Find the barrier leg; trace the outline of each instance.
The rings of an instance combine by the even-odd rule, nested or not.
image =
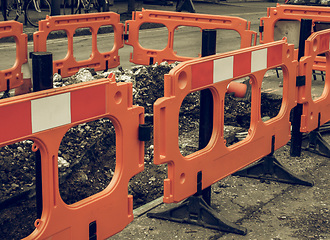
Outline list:
[[[53,63],[52,54],[48,52],[33,52],[29,55],[32,59],[32,71],[33,87],[33,91],[35,92],[48,89],[53,88],[53,82],[52,78],[53,74]],[[36,167],[36,198],[37,214],[37,218],[41,218],[43,206],[42,197],[42,183],[41,160],[41,155],[39,149],[36,152],[36,159],[35,163]]]
[[[180,204],[176,207],[160,213],[148,213],[147,216],[149,217],[167,220],[183,223],[188,223],[198,225],[205,227],[222,231],[234,233],[242,235],[246,235],[246,229],[229,222],[223,219],[221,219],[217,212],[210,207],[204,200],[202,196],[192,196],[187,199]]]
[[[202,188],[202,172],[198,172],[197,177],[197,193],[193,196],[189,197],[178,206],[162,212],[156,213],[148,213],[147,216],[149,217],[167,220],[184,223],[188,223],[218,230],[242,235],[246,235],[247,231],[246,229],[235,224],[227,221],[219,216],[217,212],[210,207],[211,201],[211,187]],[[200,105],[200,117],[199,140],[199,149],[202,149],[206,147],[211,137],[213,129],[213,97],[210,89],[201,90]],[[202,37],[202,56],[212,55],[216,53],[216,30],[203,30]]]
[[[292,173],[288,169],[281,165],[281,163],[272,155],[263,158],[256,163],[248,167],[233,174],[237,176],[254,178],[259,179],[263,182],[268,181],[273,181],[286,183],[291,184],[295,184],[307,186],[312,186],[315,184],[311,181],[306,180],[301,177],[297,176]]]
[[[254,178],[259,179],[263,181],[273,181],[286,183],[293,184],[297,184],[307,186],[312,186],[315,184],[311,181],[309,181],[292,173],[292,172],[283,166],[282,167],[281,163],[273,156],[274,150],[275,137],[272,138],[272,153],[255,163],[233,174],[233,175],[237,176]]]
[[[306,150],[323,156],[330,157],[330,145],[327,143],[318,130],[315,130],[309,133],[309,142],[308,146]]]
[[[330,125],[330,121],[322,126],[320,126],[316,129],[308,134],[308,143],[307,148],[303,149],[323,156],[330,157],[330,145],[326,142],[324,138],[322,137],[321,132],[329,132],[330,128],[329,123]],[[318,118],[320,121],[320,112]],[[320,125],[320,124],[321,123],[317,124]]]

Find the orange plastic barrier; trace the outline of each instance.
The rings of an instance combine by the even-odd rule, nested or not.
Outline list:
[[[329,91],[330,77],[329,60],[330,54],[329,50],[330,36],[330,29],[325,30],[313,33],[305,42],[305,56],[300,60],[299,67],[299,76],[305,76],[306,81],[304,86],[299,87],[299,95],[298,102],[303,104],[303,113],[301,117],[301,132],[309,132],[315,129],[319,126],[322,125],[330,120],[330,114],[329,110],[330,96]],[[326,61],[326,71],[324,91],[320,97],[314,100],[312,94],[312,74],[314,62],[318,55],[323,53],[327,56],[325,57]]]
[[[113,74],[112,79],[103,79],[40,92],[27,94],[2,100],[0,104],[1,125],[0,146],[3,146],[27,139],[34,140],[34,150],[40,149],[42,162],[42,178],[43,210],[41,218],[35,221],[35,231],[25,239],[88,239],[89,233],[89,223],[96,222],[97,239],[104,239],[122,230],[127,224],[133,220],[133,197],[128,194],[128,183],[131,177],[142,171],[144,167],[144,143],[138,140],[138,132],[139,126],[144,120],[143,108],[132,105],[132,83],[116,83]],[[95,120],[102,118],[110,118],[116,130],[116,166],[115,173],[111,182],[107,188],[96,194],[71,205],[64,204],[59,192],[58,169],[58,149],[63,137],[70,128],[78,124]]]
[[[15,21],[2,21],[0,24],[0,38],[11,37],[15,38],[16,44],[16,61],[13,67],[9,69],[0,70],[0,92],[18,87],[23,83],[23,75],[21,69],[22,65],[27,62],[27,35],[23,33],[23,24]]]
[[[275,25],[278,21],[283,20],[292,20],[301,21],[301,19],[312,19],[313,23],[313,26],[315,26],[315,23],[330,23],[330,19],[329,16],[330,12],[330,8],[326,7],[318,7],[298,5],[283,5],[277,4],[277,7],[272,7],[267,9],[267,17],[260,18],[260,25],[261,29],[263,29],[260,33],[260,43],[266,43],[274,41],[274,33]],[[315,58],[313,69],[316,70],[325,71],[325,58],[320,56]]]
[[[64,77],[70,76],[76,73],[80,68],[87,67],[93,68],[97,71],[104,70],[108,68],[114,68],[120,64],[120,59],[118,54],[118,50],[123,47],[123,41],[122,37],[123,33],[123,25],[120,21],[120,15],[112,12],[105,13],[85,14],[80,14],[65,16],[55,16],[49,17],[45,20],[39,22],[39,31],[34,33],[34,51],[36,52],[47,51],[47,37],[50,32],[59,30],[63,30],[66,32],[68,40],[68,51],[66,57],[63,59],[54,61],[53,65],[54,73],[58,72]],[[92,36],[92,53],[89,59],[77,62],[73,53],[73,37],[75,30],[81,28],[90,28]],[[97,47],[97,34],[100,26],[111,25],[114,31],[114,46],[110,52],[100,53]]]
[[[196,193],[197,189],[197,178],[198,172],[202,171],[202,190],[214,183],[272,152],[272,148],[277,149],[286,144],[290,138],[290,129],[291,125],[289,119],[290,111],[296,104],[297,93],[296,80],[297,62],[294,58],[294,46],[287,44],[285,40],[242,49],[226,53],[189,61],[180,64],[165,76],[164,97],[157,100],[154,105],[154,164],[168,164],[168,179],[164,180],[164,203],[178,202]],[[207,88],[211,89],[214,105],[213,130],[211,140],[205,148],[185,157],[181,155],[178,143],[178,123],[180,107],[184,99],[189,93]],[[226,148],[224,137],[224,103],[227,87],[231,81],[246,76],[250,76],[252,88],[251,109],[251,123],[248,135],[244,140]],[[283,97],[282,106],[278,115],[266,122],[262,122],[260,110],[262,81],[266,71],[281,66],[283,70]]]
[[[125,33],[128,34],[128,38],[125,42],[125,44],[133,46],[134,50],[130,57],[130,61],[136,64],[148,65],[151,63],[167,61],[171,63],[177,61],[184,61],[192,59],[192,57],[177,56],[173,49],[175,29],[180,26],[198,27],[201,29],[225,29],[234,30],[238,32],[241,38],[241,48],[248,47],[252,45],[256,45],[256,32],[250,30],[250,22],[241,18],[226,16],[220,16],[201,14],[183,13],[164,11],[144,10],[133,13],[132,20],[125,21]],[[139,32],[140,26],[144,23],[156,23],[165,25],[168,30],[168,44],[163,50],[146,49],[141,46],[139,42]]]

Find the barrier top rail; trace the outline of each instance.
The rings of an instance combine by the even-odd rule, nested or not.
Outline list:
[[[202,172],[202,188],[204,189],[219,180],[231,174],[286,144],[290,138],[290,110],[296,105],[297,97],[296,77],[297,67],[297,62],[294,58],[294,48],[293,44],[287,44],[285,40],[242,49],[226,53],[189,61],[180,64],[165,76],[164,97],[157,100],[154,105],[154,164],[168,164],[168,178],[164,182],[164,203],[178,202],[196,193],[197,189],[196,185],[198,172]],[[181,155],[178,144],[179,112],[183,100],[189,93],[207,88],[211,89],[214,104],[213,129],[211,140],[205,148],[185,157]],[[227,148],[224,137],[224,102],[228,84],[234,79],[249,76],[252,87],[251,110],[251,122],[247,138]],[[278,115],[264,123],[261,118],[261,88],[263,78],[267,70],[276,68],[282,66],[283,74],[283,97],[281,109]]]
[[[330,80],[330,76],[328,73],[330,72],[329,65],[329,60],[330,54],[329,50],[330,38],[330,29],[314,32],[305,42],[305,55],[301,59],[299,65],[299,74],[306,77],[306,81],[304,86],[299,87],[299,95],[298,102],[303,104],[303,113],[301,117],[301,132],[309,132],[314,130],[318,127],[322,125],[330,120],[329,104],[330,100],[329,88]],[[322,95],[316,99],[313,99],[312,92],[312,81],[313,66],[315,59],[319,54],[325,54],[325,65],[326,69],[325,82],[324,89]]]
[[[131,177],[142,171],[144,167],[144,143],[138,140],[138,132],[139,126],[144,120],[142,107],[132,105],[132,83],[117,83],[113,74],[111,79],[102,79],[84,83],[22,95],[2,100],[0,104],[1,125],[0,146],[3,146],[24,140],[34,140],[33,151],[40,150],[42,174],[42,202],[43,208],[41,218],[35,221],[35,230],[25,239],[88,239],[89,233],[89,224],[95,222],[98,239],[105,239],[122,230],[127,224],[133,220],[133,201],[132,196],[128,195],[128,183]],[[95,120],[102,118],[110,118],[116,130],[116,166],[115,173],[109,185],[102,191],[80,201],[70,205],[65,204],[60,195],[58,171],[58,149],[63,137],[70,128],[79,124]]]
[[[276,23],[281,20],[292,20],[301,21],[301,19],[311,19],[313,23],[313,27],[312,31],[317,31],[317,28],[323,28],[322,24],[329,25],[329,21],[330,9],[326,7],[303,6],[301,5],[286,5],[288,4],[281,5],[277,4],[277,7],[272,7],[267,9],[267,17],[260,18],[260,43],[266,43],[274,41],[275,27]],[[323,71],[325,70],[325,57],[319,56],[315,58],[313,69]],[[299,34],[298,29],[294,30],[292,29],[288,31],[297,31],[297,38],[299,38]],[[315,27],[320,23],[320,27]],[[296,44],[298,48],[298,42],[294,44]],[[327,29],[330,26],[326,26]],[[298,52],[296,50],[296,55]]]
[[[89,67],[93,68],[97,71],[104,70],[118,66],[120,63],[120,58],[118,52],[119,49],[123,47],[123,40],[122,38],[124,25],[120,21],[120,15],[113,12],[108,12],[104,13],[84,14],[64,16],[53,16],[39,22],[39,31],[34,33],[34,51],[36,52],[47,51],[47,37],[50,32],[59,30],[63,30],[66,32],[68,40],[68,52],[64,59],[54,61],[53,66],[54,73],[58,72],[64,77],[70,76],[76,73],[80,68]],[[77,62],[74,56],[73,49],[73,38],[75,31],[80,28],[89,28],[92,35],[92,52],[89,59],[80,61]],[[97,46],[97,34],[100,27],[110,25],[113,27],[114,35],[114,45],[111,51],[102,53],[99,52]]]
[[[274,27],[277,21],[282,20],[295,20],[299,21],[302,19],[312,19],[313,23],[318,22],[329,23],[329,19],[330,9],[326,7],[320,7],[297,5],[290,5],[286,4],[282,5],[278,4],[276,7],[271,7],[267,9],[267,17],[260,18],[260,26],[264,29],[260,33],[260,43],[266,43],[274,41]]]
[[[235,17],[200,14],[184,13],[165,11],[146,10],[142,8],[142,11],[133,12],[132,19],[125,22],[125,33],[128,34],[128,38],[125,42],[125,44],[133,46],[134,50],[130,57],[130,61],[136,64],[148,65],[157,62],[159,63],[165,61],[170,62],[191,60],[193,57],[178,56],[173,49],[174,43],[174,37],[175,31],[178,27],[182,26],[199,27],[201,30],[206,29],[225,29],[234,30],[238,32],[241,38],[240,48],[249,47],[252,45],[256,45],[256,32],[250,30],[250,22],[241,18]],[[165,25],[168,31],[168,42],[166,47],[161,50],[147,49],[142,47],[139,42],[139,29],[143,23],[156,23]]]
[[[21,69],[22,65],[28,61],[27,56],[27,35],[23,33],[23,24],[15,21],[2,21],[0,24],[0,38],[11,37],[15,38],[16,46],[16,60],[14,66],[9,69],[0,70],[0,92],[18,87],[23,83],[23,75]]]

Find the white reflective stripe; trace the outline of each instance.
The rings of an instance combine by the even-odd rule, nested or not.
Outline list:
[[[232,56],[228,57],[219,59],[213,61],[213,83],[219,82],[222,81],[233,78],[233,73],[234,69],[233,68],[234,60],[234,56]]]
[[[58,95],[37,99],[31,101],[31,106],[32,128],[32,133],[34,133],[45,130],[71,123],[71,112],[70,93],[66,93]]]
[[[254,72],[268,68],[267,67],[267,48],[258,50],[252,52],[251,61],[251,72]]]

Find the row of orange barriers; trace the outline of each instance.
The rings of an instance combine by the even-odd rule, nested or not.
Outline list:
[[[154,105],[154,164],[168,164],[168,179],[164,179],[164,202],[169,203],[178,202],[196,193],[199,172],[203,172],[202,185],[203,189],[280,148],[290,140],[291,134],[290,112],[298,103],[303,105],[303,114],[300,128],[302,132],[309,132],[330,120],[330,116],[327,109],[329,100],[329,79],[326,75],[326,85],[323,95],[314,102],[311,95],[311,79],[315,58],[321,54],[326,54],[326,62],[329,54],[330,29],[314,33],[307,39],[304,57],[298,62],[295,56],[294,45],[288,44],[286,40],[274,41],[257,46],[249,46],[254,33],[245,26],[243,30],[238,29],[242,38],[240,50],[187,61],[180,64],[164,77],[164,97],[157,100]],[[42,159],[42,191],[43,209],[41,218],[35,221],[36,230],[25,239],[88,239],[88,228],[91,223],[97,223],[97,239],[104,239],[117,233],[133,220],[133,197],[127,194],[128,181],[135,175],[143,170],[144,162],[144,144],[139,139],[139,126],[144,123],[143,108],[132,105],[132,83],[116,83],[114,75],[109,78],[15,97],[1,100],[0,104],[1,124],[0,147],[27,139],[34,140],[34,151],[40,150]],[[71,205],[64,204],[59,193],[57,164],[58,148],[65,133],[73,126],[101,118],[109,118],[113,122],[116,132],[116,171],[110,185],[103,191]],[[212,93],[214,109],[213,126],[211,140],[205,148],[186,157],[181,155],[178,144],[178,122],[179,110],[184,98],[190,93],[210,88]],[[79,66],[93,66],[99,71],[107,60],[112,67],[119,64],[118,48],[122,46],[123,25],[118,22],[117,15],[102,13],[98,15],[79,15],[77,20],[72,17],[51,17],[40,23],[40,31],[35,34],[39,47],[35,45],[35,51],[45,51],[45,42],[49,33],[54,30],[65,30],[70,40],[76,27],[91,27],[94,40],[99,27],[105,24],[113,24],[118,45],[111,52],[104,54],[97,54],[97,47],[93,45],[93,55],[88,61],[78,62]],[[251,110],[251,123],[247,138],[227,148],[224,138],[224,99],[228,86],[232,81],[246,76],[250,76],[252,89]],[[139,38],[136,31],[143,22],[155,21],[163,24],[168,28],[171,35],[174,28],[182,24],[189,25],[189,14],[145,11],[135,13],[136,22],[129,22],[130,28],[127,43],[134,45],[139,54],[133,53],[131,61],[148,64],[151,56],[158,61],[165,59],[171,61],[177,60],[170,43],[163,52],[144,49],[132,41]],[[262,80],[266,71],[278,67],[283,68],[283,95],[282,106],[277,116],[265,122],[262,121],[260,110]],[[15,82],[9,75],[14,73],[21,80],[20,66],[27,61],[25,49],[26,37],[20,30],[13,32],[2,36],[15,36],[16,44],[21,46],[15,67],[4,74],[6,81],[10,81],[10,86],[20,86],[19,80]],[[61,73],[71,74],[76,71],[70,50],[65,59],[54,63],[54,72],[61,68]],[[204,25],[198,23],[198,27],[216,29],[214,22],[225,23],[224,17],[208,17],[192,14],[192,21],[208,22]],[[306,76],[306,83],[302,86],[296,86],[296,76]],[[229,18],[227,28],[236,30],[234,22],[241,20]],[[90,26],[94,18],[97,23],[95,28]],[[1,89],[5,91],[8,87],[1,84]],[[18,23],[8,22],[11,27]],[[176,16],[174,22],[169,21]]]
[[[124,30],[124,24],[120,23],[120,15],[112,12],[92,14],[85,14],[65,16],[53,16],[39,22],[39,31],[35,32],[33,37],[34,41],[34,52],[43,52],[47,51],[47,38],[52,31],[65,31],[68,39],[67,54],[63,59],[53,61],[53,69],[54,73],[59,73],[63,77],[67,77],[76,73],[80,68],[87,67],[93,68],[97,71],[105,70],[116,67],[120,64],[120,57],[118,52],[125,44],[133,46],[134,51],[131,57],[131,61],[137,64],[149,64],[152,57],[154,62],[170,61],[169,62],[188,60],[192,58],[178,56],[174,53],[173,46],[174,29],[180,26],[193,26],[202,29],[229,29],[237,31],[241,38],[241,47],[247,47],[256,44],[256,32],[250,30],[250,23],[243,19],[235,17],[214,16],[202,14],[176,13],[161,11],[154,11],[142,10],[142,12],[135,12],[132,20],[125,23],[126,28]],[[0,71],[0,91],[3,91],[19,87],[23,82],[22,65],[28,61],[27,54],[27,36],[23,32],[22,24],[12,21],[0,23],[0,37],[15,37],[17,47],[16,62],[12,68]],[[169,31],[168,45],[161,51],[143,48],[139,43],[139,32],[140,28],[143,23],[160,23],[164,24]],[[73,49],[73,37],[76,30],[83,28],[89,28],[92,36],[92,52],[89,58],[81,61],[77,61],[74,56]],[[114,45],[110,51],[101,53],[98,49],[97,42],[97,38],[98,32],[102,26],[111,26],[114,33]]]
[[[60,73],[64,77],[70,76],[77,72],[81,67],[92,67],[97,71],[117,67],[120,63],[120,57],[118,52],[125,44],[133,46],[133,53],[131,53],[130,61],[137,64],[147,64],[166,61],[170,62],[179,61],[184,61],[192,59],[191,57],[180,56],[173,50],[175,29],[181,26],[188,26],[197,27],[201,29],[227,29],[236,31],[241,37],[240,47],[242,48],[256,45],[256,32],[250,30],[250,22],[237,17],[219,16],[200,14],[181,13],[164,11],[143,10],[142,11],[133,13],[133,19],[125,22],[125,26],[120,21],[120,15],[110,12],[106,13],[65,16],[59,16],[49,17],[39,23],[39,31],[34,34],[34,52],[47,51],[47,38],[51,32],[62,30],[66,32],[68,39],[68,50],[66,56],[62,59],[54,61],[53,66],[54,72]],[[313,7],[285,5],[276,5],[278,7],[268,8],[266,17],[260,19],[260,43],[265,43],[274,41],[274,36],[277,22],[286,21],[301,21],[301,19],[312,19],[315,32],[316,31],[325,27],[323,25],[328,23],[327,16],[330,10],[323,7]],[[17,48],[16,61],[13,68],[0,71],[0,91],[15,88],[22,84],[22,74],[21,69],[22,65],[28,61],[27,54],[27,37],[23,32],[22,25],[16,22],[2,22],[0,28],[0,37],[14,37],[16,42]],[[139,40],[139,31],[142,24],[146,23],[162,24],[168,29],[168,42],[165,48],[161,50],[147,49],[141,46]],[[89,28],[92,34],[92,53],[89,59],[78,61],[77,62],[73,54],[73,37],[75,30],[81,28]],[[98,50],[97,43],[97,36],[99,29],[103,26],[112,26],[114,33],[114,45],[110,51],[102,53]],[[313,68],[316,70],[325,70],[324,61],[324,57],[316,56]]]
[[[127,195],[127,184],[132,177],[143,170],[144,164],[143,142],[139,140],[139,125],[144,122],[143,109],[132,105],[132,85],[127,83],[116,83],[113,75],[110,80],[99,80],[92,83],[80,84],[55,90],[48,90],[37,93],[33,93],[3,100],[0,105],[0,114],[7,117],[2,118],[0,144],[2,146],[28,139],[35,141],[33,151],[40,150],[41,155],[42,197],[43,206],[41,218],[35,221],[35,231],[26,239],[84,239],[89,235],[88,226],[94,223],[97,227],[97,238],[102,239],[111,236],[123,229],[133,218],[133,197]],[[109,118],[114,124],[116,132],[116,169],[115,174],[109,186],[103,191],[73,205],[68,205],[63,202],[59,193],[57,162],[57,149],[65,133],[75,125],[105,117]],[[123,34],[124,26],[119,21],[119,15],[115,13],[100,13],[83,15],[50,17],[39,23],[39,31],[34,34],[34,52],[40,52],[47,51],[47,37],[51,31],[64,30],[68,37],[68,52],[64,59],[53,61],[53,72],[59,73],[64,77],[72,75],[83,67],[91,67],[98,71],[119,66],[119,60],[118,50],[123,46]],[[9,85],[1,85],[1,91],[21,86],[23,78],[21,68],[27,61],[27,37],[22,31],[22,24],[15,22],[3,22],[3,29],[16,29],[8,34],[0,36],[12,36],[16,39],[17,51],[16,62],[13,69],[9,69],[10,75],[5,72]],[[226,17],[198,15],[203,21],[188,24],[204,28],[224,28],[237,29],[242,38],[241,46],[246,47],[255,44],[256,37],[252,43],[252,36],[257,34],[247,29],[247,21],[237,18],[229,18],[226,23]],[[92,54],[89,59],[77,62],[73,55],[73,36],[77,28],[89,28],[92,33]],[[97,47],[97,34],[100,28],[106,25],[111,25],[114,30],[115,45],[110,52],[100,53]],[[127,43],[138,42],[134,37],[138,39],[138,31],[141,24],[141,17],[133,32],[134,20],[131,24],[130,33]],[[188,18],[189,14],[178,14],[186,17],[177,22],[182,25]],[[144,59],[133,59],[134,63],[141,63],[150,57],[146,55]],[[163,57],[172,50],[173,45],[159,56]],[[17,81],[13,81],[11,77],[15,72]],[[150,12],[144,11],[136,14],[145,14]],[[171,23],[167,21],[166,26],[171,27]],[[159,11],[157,14],[166,14]],[[112,227],[107,227],[110,222]],[[160,57],[155,60],[161,61]]]

